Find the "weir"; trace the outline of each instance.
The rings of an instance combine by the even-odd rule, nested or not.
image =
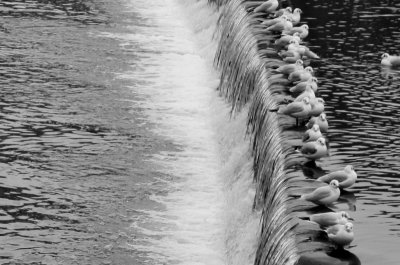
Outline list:
[[[318,250],[328,250],[326,242],[309,242],[312,236],[319,236],[318,228],[314,227],[298,218],[308,208],[314,207],[309,204],[299,202],[298,197],[299,191],[304,192],[305,184],[310,188],[311,183],[297,177],[296,172],[301,159],[293,147],[293,141],[300,136],[293,127],[293,119],[280,116],[270,110],[275,109],[282,100],[284,84],[279,76],[274,76],[271,72],[271,66],[283,63],[274,49],[268,45],[278,37],[265,31],[255,13],[249,11],[264,2],[256,1],[230,0],[209,0],[209,3],[216,5],[221,13],[217,29],[216,37],[219,43],[215,57],[215,65],[220,71],[221,77],[218,89],[231,105],[233,116],[245,109],[249,109],[247,123],[254,163],[254,181],[256,185],[256,192],[253,208],[262,211],[260,235],[254,264],[312,264],[313,258],[307,255]]]

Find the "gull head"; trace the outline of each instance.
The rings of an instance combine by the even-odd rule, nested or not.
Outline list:
[[[296,61],[296,65],[298,65],[302,66],[303,65],[303,61],[300,59],[299,59]]]
[[[304,68],[304,70],[309,72],[312,73],[314,72],[312,67],[310,66],[306,66],[308,67]]]
[[[338,188],[339,188],[339,184],[338,180],[335,179],[333,180],[328,184],[331,186],[335,188],[335,189]],[[321,139],[320,137],[319,139]]]
[[[326,140],[322,137],[321,137],[317,139],[317,143],[318,143],[323,146],[327,145],[326,144]],[[339,184],[336,180],[337,184],[338,187],[339,185]]]
[[[307,24],[305,24],[300,27],[306,30],[310,29],[309,28]]]
[[[310,104],[310,100],[309,97],[305,97],[302,99],[302,103],[303,101],[306,105]]]
[[[345,224],[345,229],[347,232],[351,232],[353,229],[353,224],[349,222]]]
[[[352,165],[347,165],[344,169],[345,171],[350,172],[354,171],[354,169]]]
[[[299,8],[295,8],[293,12],[294,13],[302,14],[303,13],[301,9]]]
[[[340,213],[343,218],[349,219],[350,217],[348,213],[344,211],[341,211]]]

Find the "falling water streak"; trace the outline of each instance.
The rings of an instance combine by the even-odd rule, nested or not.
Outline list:
[[[288,149],[284,147],[283,142],[280,136],[281,131],[276,114],[272,113],[269,109],[276,108],[277,104],[270,91],[269,77],[266,67],[270,61],[264,60],[258,46],[259,42],[268,42],[268,35],[266,39],[257,27],[257,21],[255,16],[248,13],[242,1],[234,0],[227,3],[223,7],[219,21],[219,36],[220,40],[214,64],[222,71],[219,89],[232,105],[232,111],[239,112],[246,104],[250,105],[248,120],[248,128],[251,135],[254,160],[254,179],[256,183],[256,194],[254,204],[255,208],[262,208],[262,228],[256,257],[255,264],[294,264],[298,259],[293,230],[296,225],[294,215],[286,208],[287,202],[293,199],[288,197],[289,181],[285,171],[285,160],[288,154]],[[216,2],[221,6],[221,0]]]

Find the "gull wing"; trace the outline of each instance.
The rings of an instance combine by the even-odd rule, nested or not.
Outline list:
[[[325,231],[329,234],[336,235],[340,230],[340,225],[335,225],[330,227]]]
[[[324,186],[326,187],[322,187],[318,188],[311,193],[307,196],[307,199],[311,201],[317,201],[327,197],[331,195],[331,191],[329,186]]]
[[[282,113],[287,115],[303,111],[304,109],[304,103],[300,102],[293,102],[289,104],[284,108]]]
[[[330,173],[325,175],[318,178],[318,180],[325,182],[329,182],[334,179],[339,180],[337,181],[341,182],[347,179],[348,177],[347,173],[342,170],[333,172]]]

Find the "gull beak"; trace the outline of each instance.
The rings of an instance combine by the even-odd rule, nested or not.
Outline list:
[[[354,219],[350,217],[346,219],[353,221],[354,221]]]

